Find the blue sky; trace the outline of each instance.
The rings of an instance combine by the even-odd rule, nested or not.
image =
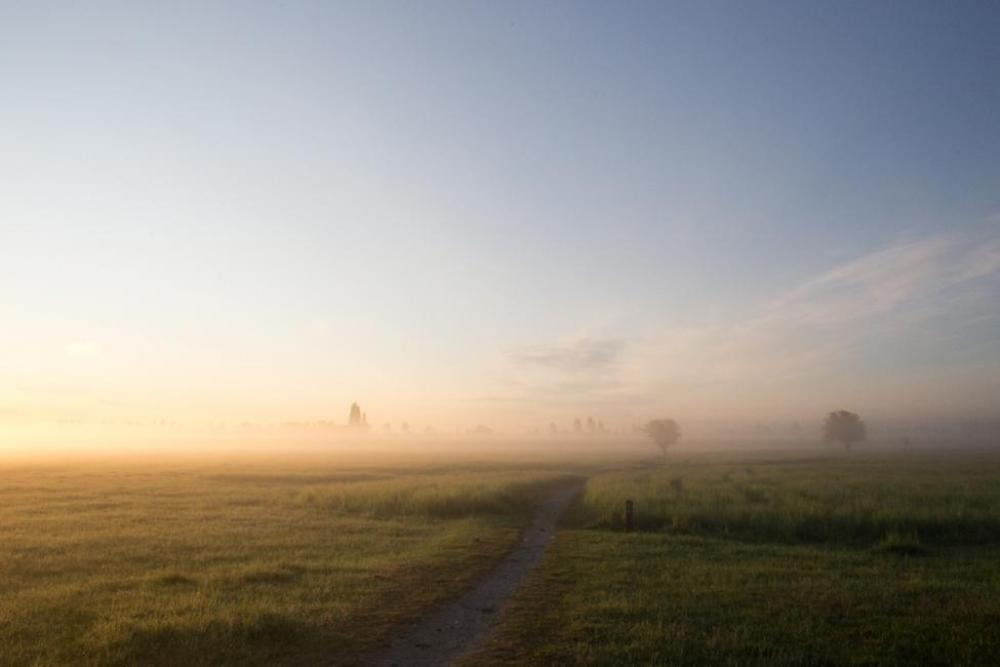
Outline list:
[[[666,413],[689,419],[803,419],[843,406],[884,418],[987,418],[1000,412],[1000,60],[1000,6],[989,2],[585,3],[34,3],[0,7],[0,233],[0,345],[0,420],[300,420],[338,418],[352,399],[362,401],[377,419],[528,425],[588,412],[618,424]]]

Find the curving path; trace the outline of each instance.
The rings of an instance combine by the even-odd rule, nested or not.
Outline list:
[[[431,613],[427,618],[393,641],[388,650],[372,663],[389,667],[432,666],[447,665],[474,648],[488,635],[495,622],[501,607],[515,592],[524,578],[540,560],[562,514],[582,489],[583,479],[559,489],[539,506],[532,524],[523,534],[521,542],[493,571],[457,600]]]

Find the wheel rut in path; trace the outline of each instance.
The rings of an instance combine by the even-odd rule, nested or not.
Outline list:
[[[537,565],[554,534],[558,519],[582,489],[583,479],[559,488],[537,508],[533,523],[524,532],[519,543],[503,561],[458,599],[432,612],[426,618],[392,641],[388,649],[370,664],[388,667],[433,666],[448,665],[464,654],[475,648],[487,637],[494,626],[504,603],[512,597],[528,573]]]

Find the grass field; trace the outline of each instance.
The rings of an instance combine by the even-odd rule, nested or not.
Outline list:
[[[4,467],[0,485],[0,665],[300,664],[354,662],[379,646],[392,631],[415,619],[432,604],[458,593],[506,552],[527,520],[537,496],[566,475],[567,468],[532,465],[386,461],[364,464],[319,459],[249,464],[105,464]]]
[[[415,459],[297,456],[268,460],[5,466],[0,480],[0,665],[356,664],[437,604],[467,589],[511,548],[537,501],[571,474],[589,477],[584,495],[567,516],[547,555],[507,611],[498,633],[465,664],[962,664],[1000,663],[1000,453],[826,456],[809,453],[678,453],[663,464],[593,458],[576,465],[496,456],[479,461],[448,456]],[[624,500],[636,501],[639,532],[623,533]]]
[[[510,659],[537,664],[1000,664],[1000,455],[994,453],[830,458],[783,455],[673,455],[664,466],[596,475],[545,559],[507,613],[499,636],[467,660],[467,664],[498,664]],[[624,500],[636,501],[640,533],[622,533]]]

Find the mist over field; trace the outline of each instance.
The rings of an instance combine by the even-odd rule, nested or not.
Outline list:
[[[0,665],[263,665],[1000,665],[1000,4],[669,0],[646,2],[327,1],[150,3],[45,1],[0,4],[0,560]]]
[[[861,412],[873,429],[949,433],[997,428],[1000,390],[1000,240],[995,13],[990,7],[797,7],[780,1],[749,9],[681,2],[625,8],[563,5],[541,13],[530,5],[408,8],[302,2],[292,6],[253,6],[236,22],[227,3],[181,10],[113,4],[4,7],[0,72],[18,91],[1,109],[0,327],[0,436],[6,449],[32,431],[72,444],[77,434],[147,428],[159,434],[325,422],[342,424],[353,400],[364,406],[377,433],[385,423],[460,435],[480,426],[519,436],[592,416],[616,431],[667,414],[705,437],[752,434],[754,427],[813,429],[830,409]]]

